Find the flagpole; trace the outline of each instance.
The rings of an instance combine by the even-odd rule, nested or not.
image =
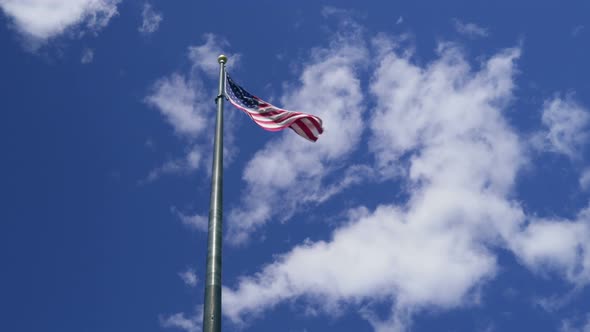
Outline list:
[[[225,88],[225,65],[228,58],[224,55],[220,55],[217,60],[220,65],[219,76],[219,93],[215,100],[217,105],[216,121],[212,170],[212,182],[208,232],[208,248],[206,268],[205,292],[203,318],[203,332],[221,332],[221,279],[222,257],[222,223],[223,147],[223,111]]]

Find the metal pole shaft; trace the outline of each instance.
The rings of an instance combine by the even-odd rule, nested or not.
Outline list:
[[[221,332],[221,279],[222,257],[222,224],[223,148],[223,114],[225,78],[225,64],[228,58],[220,54],[218,61],[220,65],[219,78],[219,93],[216,99],[217,109],[214,146],[214,150],[212,170],[212,184],[209,216],[208,237],[208,249],[206,270],[205,291],[203,318],[203,332]]]

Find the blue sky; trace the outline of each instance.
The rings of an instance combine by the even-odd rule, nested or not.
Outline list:
[[[247,90],[279,106],[321,116],[326,132],[313,144],[290,132],[264,132],[242,113],[226,103],[224,215],[223,326],[225,331],[539,331],[590,332],[590,156],[587,141],[590,136],[590,64],[590,5],[587,1],[545,2],[463,2],[395,4],[376,2],[232,2],[92,0],[0,0],[0,105],[1,187],[0,232],[0,331],[124,332],[133,331],[200,331],[206,247],[212,141],[218,66],[215,58],[221,51],[229,56],[228,71]]]

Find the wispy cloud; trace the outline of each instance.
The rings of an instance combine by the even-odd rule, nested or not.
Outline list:
[[[321,11],[322,16],[326,18],[335,16],[336,17],[348,19],[358,14],[354,11],[349,9],[345,9],[337,7],[331,6],[324,6]]]
[[[165,174],[184,173],[189,173],[198,169],[203,161],[203,151],[208,151],[209,147],[203,146],[207,141],[205,135],[212,124],[212,119],[206,116],[213,108],[212,102],[214,94],[213,85],[207,85],[204,75],[209,75],[210,66],[218,66],[216,58],[222,47],[229,45],[224,40],[211,34],[205,36],[206,42],[202,45],[189,47],[189,57],[192,61],[192,68],[188,70],[188,74],[176,73],[161,78],[152,85],[150,94],[145,98],[147,104],[158,110],[179,137],[188,143],[187,153],[183,157],[168,161],[150,172],[144,182],[150,182]],[[199,57],[194,56],[195,50],[200,50]],[[233,136],[229,135],[227,140],[230,144]]]
[[[590,189],[590,168],[587,168],[582,171],[579,181],[580,186],[583,190],[587,190],[586,191]]]
[[[147,176],[140,183],[144,184],[152,182],[164,175],[175,174],[189,174],[199,169],[201,162],[201,158],[200,149],[198,146],[194,146],[188,151],[186,155],[180,158],[168,161],[163,164],[162,165],[151,170]]]
[[[575,160],[580,160],[580,150],[587,140],[590,132],[590,112],[574,100],[572,96],[555,97],[545,102],[542,113],[542,122],[547,130],[541,132],[535,137],[534,144],[540,149],[564,154]]]
[[[137,30],[144,34],[150,34],[158,30],[160,24],[163,18],[161,13],[156,12],[153,8],[151,4],[145,2],[142,12],[142,24]]]
[[[81,61],[82,64],[88,64],[92,62],[94,58],[94,52],[92,49],[86,48],[83,52],[82,54]]]
[[[229,43],[222,38],[212,34],[204,34],[204,44],[189,47],[187,55],[192,64],[187,74],[176,73],[160,78],[152,85],[150,93],[144,98],[147,104],[158,110],[177,135],[188,144],[186,156],[181,157],[167,162],[151,171],[143,182],[150,182],[165,174],[190,173],[198,169],[203,162],[210,165],[208,152],[212,149],[208,134],[212,132],[213,119],[208,116],[215,107],[213,103],[216,84],[212,84],[211,79],[219,69],[219,65],[216,60],[219,53],[225,53],[232,60],[230,68],[237,66],[241,55],[228,52]],[[235,115],[227,112],[225,121],[224,148],[225,166],[229,165],[236,151],[233,133]]]
[[[579,25],[575,27],[574,27],[571,32],[573,37],[576,37],[582,33],[585,27],[583,25]]]
[[[489,36],[489,30],[478,25],[474,23],[465,23],[457,19],[453,19],[453,24],[456,31],[461,34],[471,38],[478,38],[485,37]]]
[[[198,278],[193,268],[188,268],[184,271],[179,273],[179,276],[187,286],[191,287],[195,287],[196,286],[198,282]]]
[[[183,312],[174,314],[167,316],[160,316],[160,323],[162,327],[167,328],[179,329],[188,332],[201,332],[203,309],[201,305],[195,313],[191,315],[187,315]]]
[[[586,316],[582,319],[567,319],[562,321],[561,326],[559,332],[590,332],[590,314],[586,314]]]
[[[204,34],[205,42],[204,44],[197,46],[191,46],[188,50],[188,56],[193,65],[193,69],[200,70],[210,77],[217,77],[219,73],[219,65],[216,59],[221,54],[225,54],[229,59],[227,67],[234,68],[239,67],[241,54],[230,53],[226,52],[230,45],[226,40],[212,33],[208,33]]]
[[[189,226],[189,227],[199,231],[206,232],[208,228],[208,217],[201,215],[197,214],[191,215],[187,215],[179,211],[176,207],[172,207],[171,210],[174,214],[178,216],[183,224]]]

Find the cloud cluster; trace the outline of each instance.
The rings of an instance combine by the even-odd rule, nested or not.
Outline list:
[[[60,35],[70,28],[80,28],[80,31],[96,31],[105,27],[113,16],[117,15],[117,6],[120,0],[0,0],[0,7],[7,16],[11,17],[15,25],[20,32],[28,38],[38,42]]]
[[[397,52],[395,43],[381,39],[375,41],[381,54],[370,88],[377,102],[371,121],[372,145],[379,169],[389,168],[403,156],[410,157],[405,169],[411,189],[409,202],[405,205],[385,204],[372,211],[356,209],[344,226],[335,230],[330,241],[300,244],[254,276],[242,278],[235,288],[224,288],[225,314],[236,322],[283,301],[301,297],[309,298],[311,303],[320,302],[322,308],[336,308],[343,303],[394,302],[391,319],[386,322],[378,321],[367,309],[363,313],[377,330],[395,328],[390,324],[407,324],[407,313],[429,305],[447,308],[461,305],[466,300],[474,301],[478,284],[494,276],[497,269],[495,257],[487,245],[503,243],[503,239],[513,233],[523,219],[523,214],[517,206],[506,199],[518,169],[523,162],[519,140],[506,123],[501,112],[512,96],[514,64],[520,53],[518,49],[508,49],[490,58],[476,71],[471,68],[459,50],[451,45],[441,45],[438,59],[424,68],[414,65],[410,58]],[[339,141],[333,141],[331,149],[340,151]]]
[[[373,212],[362,207],[352,210],[343,226],[335,229],[329,241],[305,242],[282,255],[254,275],[240,278],[236,285],[224,288],[224,311],[233,322],[240,323],[282,302],[302,298],[311,305],[334,315],[342,305],[353,304],[377,331],[401,331],[411,324],[411,315],[425,307],[451,308],[479,301],[479,286],[494,277],[498,270],[495,248],[509,249],[524,265],[537,272],[553,271],[575,285],[583,286],[590,282],[590,210],[582,210],[574,220],[543,219],[527,216],[513,196],[513,186],[522,166],[528,164],[525,143],[508,124],[503,113],[513,99],[515,64],[520,55],[519,48],[505,49],[473,68],[465,58],[459,47],[446,43],[439,45],[437,59],[423,66],[413,63],[411,55],[393,41],[377,37],[372,43],[380,61],[369,86],[376,103],[370,121],[371,140],[369,145],[375,157],[375,169],[381,173],[401,177],[407,182],[409,198],[406,203],[383,202]],[[549,141],[560,147],[571,146],[580,130],[569,125],[584,123],[585,115],[570,103],[559,101],[546,104],[543,120],[549,129]],[[274,174],[271,153],[263,154],[265,163],[255,163],[261,152],[250,162],[257,167],[246,167],[245,179],[261,187],[268,186],[273,178],[255,180],[247,174],[259,170],[268,175]],[[391,303],[391,315],[384,321],[369,309],[374,303]],[[351,151],[341,148],[339,139],[330,142],[332,151]],[[303,178],[287,179],[285,187],[290,188],[293,182],[307,184]],[[280,183],[271,185],[273,194],[282,190]],[[316,179],[333,170],[326,167]],[[269,218],[270,212],[264,211],[262,218]],[[347,140],[348,146],[359,143]],[[337,108],[333,112],[347,112]]]

